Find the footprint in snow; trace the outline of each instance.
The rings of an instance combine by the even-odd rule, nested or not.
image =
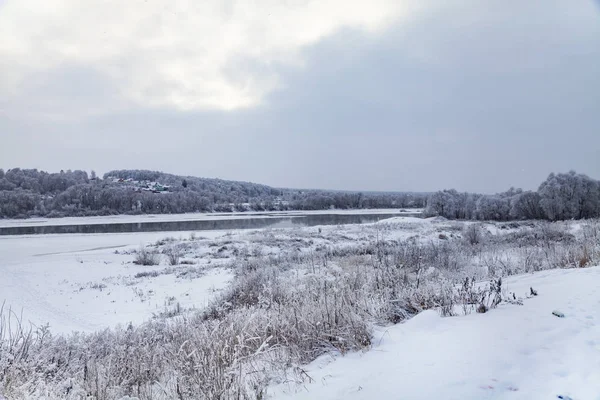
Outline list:
[[[514,392],[516,392],[520,389],[514,385],[506,383],[499,382],[496,378],[492,378],[490,383],[488,384],[481,385],[480,388],[484,390],[496,390]]]

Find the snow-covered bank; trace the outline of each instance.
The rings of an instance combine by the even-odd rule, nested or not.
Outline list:
[[[132,223],[157,222],[212,221],[210,220],[231,219],[265,218],[284,217],[296,217],[312,215],[352,215],[367,214],[371,215],[384,214],[417,214],[422,212],[422,209],[360,209],[356,210],[327,210],[305,211],[276,211],[254,212],[222,213],[197,213],[175,214],[156,214],[124,215],[81,217],[45,218],[13,219],[0,219],[0,227],[56,226],[63,225],[86,225]]]
[[[183,241],[190,236],[177,233],[158,232],[152,233],[83,235],[42,235],[11,237],[0,236],[0,305],[4,303],[25,320],[37,326],[48,323],[54,333],[69,333],[73,331],[92,331],[130,322],[140,323],[177,304],[182,308],[202,308],[226,285],[232,276],[230,272],[221,268],[207,268],[202,276],[191,279],[178,277],[174,274],[166,274],[148,279],[134,277],[139,273],[164,269],[166,265],[145,267],[132,264],[133,256],[129,254],[142,246],[171,236]],[[220,236],[225,232],[211,231],[203,235],[208,238]],[[206,264],[200,263],[193,266],[202,269]]]
[[[577,400],[600,400],[600,267],[544,271],[529,275],[514,276],[504,280],[507,289],[525,297],[532,286],[540,295],[524,300],[524,306],[504,304],[489,313],[442,319],[435,311],[426,311],[405,323],[380,330],[376,334],[374,348],[365,353],[355,353],[332,360],[332,356],[324,356],[304,368],[308,377],[301,385],[285,384],[270,388],[271,399],[340,399],[399,399],[422,400],[441,399],[447,400],[482,399],[556,399],[558,395],[565,395]],[[551,313],[555,310],[565,313],[565,318],[558,318]]]

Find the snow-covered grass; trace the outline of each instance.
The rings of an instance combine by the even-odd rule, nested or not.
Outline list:
[[[529,294],[532,286],[539,295],[525,299],[522,306],[503,304],[493,312],[454,318],[442,318],[433,310],[425,311],[403,324],[377,329],[374,333],[374,344],[368,352],[358,352],[342,357],[322,356],[304,368],[302,383],[290,382],[269,388],[273,399],[322,399],[335,400],[406,399],[417,400],[446,399],[450,400],[469,399],[556,399],[559,394],[573,399],[600,400],[600,266],[586,269],[553,270],[507,278],[504,283],[512,291],[523,297]],[[555,309],[565,313],[564,320],[551,314]]]
[[[98,295],[93,299],[79,293],[118,293],[115,317],[101,319],[104,326],[133,321],[132,326],[67,337],[49,335],[52,330],[12,332],[3,324],[5,340],[0,350],[0,383],[6,395],[17,398],[78,399],[85,395],[95,399],[118,399],[126,395],[147,399],[194,399],[265,398],[272,395],[286,396],[303,388],[319,391],[318,385],[310,385],[315,364],[305,365],[319,357],[346,354],[350,363],[361,351],[387,345],[382,331],[392,332],[415,324],[433,338],[460,325],[463,320],[474,330],[454,347],[438,349],[441,358],[459,363],[466,372],[469,364],[461,364],[460,344],[474,342],[478,324],[483,324],[482,343],[490,339],[485,321],[514,309],[525,310],[545,295],[538,286],[539,296],[528,300],[527,277],[512,276],[557,268],[575,268],[579,271],[596,271],[582,268],[600,263],[600,236],[597,222],[551,224],[543,222],[496,223],[449,222],[443,219],[393,218],[375,224],[211,233],[210,237],[147,234],[98,236],[94,248],[90,242],[56,246],[55,251],[38,252],[35,239],[29,249],[24,239],[15,239],[7,271],[30,270],[29,283],[36,281],[45,284],[39,294],[43,301],[25,301],[24,319],[42,305],[38,316],[62,314],[43,305],[56,303],[47,294],[61,268],[52,257],[58,256],[68,266],[64,273],[71,285],[79,286],[84,279],[90,285],[76,293],[71,292],[65,306],[83,300],[79,317],[88,323],[83,311],[102,316],[110,296]],[[231,280],[219,293],[208,296],[199,290],[202,301],[186,302],[180,291],[187,285],[189,296],[197,296],[196,289],[215,282],[212,272]],[[162,265],[144,267],[133,263],[141,251],[157,253]],[[120,291],[124,287],[135,293],[131,302],[142,317],[134,320],[127,312],[130,302]],[[414,316],[427,310],[444,315],[462,315],[458,318],[439,320],[426,313],[411,321]],[[417,380],[438,379],[437,375],[422,377],[428,368],[415,369]],[[471,381],[450,382],[466,394]],[[510,314],[505,318],[506,330],[514,330],[518,319],[512,324]],[[59,326],[77,325],[76,320],[54,321]],[[168,265],[171,253],[176,253],[180,265]],[[16,321],[18,316],[4,312],[4,321]],[[564,275],[541,272],[555,277],[557,285]],[[308,398],[327,398],[331,393],[316,394]],[[341,379],[339,397],[347,392]],[[481,390],[488,398],[498,392]],[[89,268],[108,259],[111,263]],[[207,298],[211,296],[215,299],[205,308]],[[506,379],[499,373],[489,379]],[[39,264],[30,264],[38,253]],[[95,326],[81,324],[88,332]],[[393,325],[408,320],[405,325]]]

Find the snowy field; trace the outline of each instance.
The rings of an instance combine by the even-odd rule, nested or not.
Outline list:
[[[600,222],[550,222],[484,223],[448,221],[443,218],[396,217],[371,224],[252,230],[116,234],[0,236],[0,301],[5,301],[0,330],[7,339],[7,321],[19,319],[38,328],[48,323],[51,334],[69,336],[74,330],[95,335],[74,336],[68,354],[79,354],[52,367],[52,379],[31,374],[47,362],[66,353],[59,335],[50,341],[44,333],[27,346],[39,349],[4,376],[5,398],[78,399],[82,393],[105,393],[103,399],[169,399],[183,392],[190,398],[348,399],[550,399],[562,394],[577,400],[600,398],[600,266]],[[122,358],[119,349],[125,346],[140,357]],[[81,374],[84,365],[97,376],[93,382]],[[3,350],[13,355],[15,342]],[[564,314],[564,319],[552,315],[553,310]]]
[[[258,236],[282,233],[276,246],[261,246],[261,253],[274,254],[289,248],[295,239],[283,232],[305,236],[320,229],[332,233],[330,238],[320,241],[325,244],[351,245],[350,241],[359,237],[363,229],[360,225],[350,225],[338,227],[224,231],[125,233],[112,234],[0,236],[0,303],[37,327],[48,323],[54,333],[69,333],[73,331],[90,332],[119,324],[140,323],[178,304],[185,309],[203,309],[233,277],[232,270],[224,267],[237,256],[230,251],[217,251],[234,240],[238,249],[258,248],[253,244]],[[194,249],[182,261],[188,264],[178,266],[168,273],[162,273],[158,276],[135,277],[141,273],[164,271],[169,267],[164,256],[156,266],[142,266],[134,264],[135,254],[141,247],[150,246],[165,239],[182,244],[193,241]],[[62,218],[70,223],[103,220],[109,221],[111,217],[92,217],[88,218]],[[176,269],[187,271],[191,268],[201,272],[180,277]],[[393,234],[398,237],[409,237],[412,230],[400,230]],[[402,218],[406,222],[420,224],[421,220],[413,218]],[[345,238],[338,237],[340,229],[352,235]],[[114,220],[133,220],[133,216],[122,216]],[[174,220],[190,215],[179,215],[170,217]]]
[[[221,268],[205,268],[200,264],[192,266],[203,269],[201,278],[179,278],[175,273],[162,275],[152,278],[135,278],[137,273],[163,269],[167,266],[144,267],[133,264],[134,256],[129,253],[166,237],[189,238],[190,234],[159,232],[153,233],[83,235],[0,236],[0,301],[35,325],[49,324],[53,332],[66,333],[73,331],[92,331],[130,322],[140,323],[163,311],[174,302],[186,308],[195,307],[200,308],[207,304],[219,290],[223,288],[231,278],[231,272]],[[218,237],[225,232],[203,232],[204,237]]]

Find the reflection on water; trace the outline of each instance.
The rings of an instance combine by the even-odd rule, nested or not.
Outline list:
[[[399,216],[420,216],[420,214],[322,214],[313,215],[286,217],[250,218],[246,219],[226,219],[194,221],[151,222],[131,223],[121,223],[78,225],[39,226],[9,227],[0,228],[0,235],[60,234],[115,233],[170,231],[232,230],[237,229],[284,228],[299,226],[335,225],[344,224],[358,224],[371,223],[384,219]]]

